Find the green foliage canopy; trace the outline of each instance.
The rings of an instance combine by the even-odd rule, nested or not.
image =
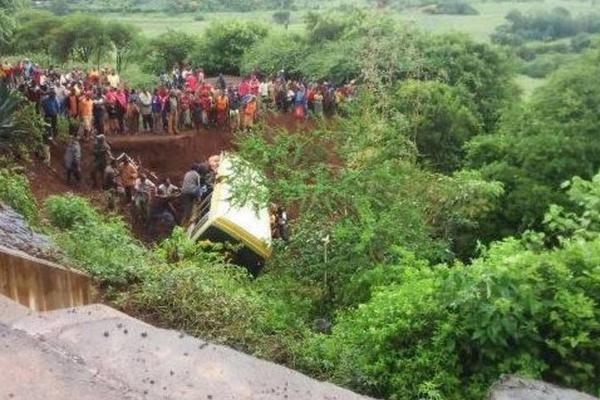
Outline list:
[[[600,166],[600,149],[596,143],[599,123],[597,110],[600,106],[600,84],[587,78],[600,73],[598,51],[592,51],[570,67],[560,71],[551,77],[549,83],[536,92],[528,105],[519,105],[504,117],[498,134],[475,137],[467,146],[467,165],[473,168],[479,168],[486,177],[503,182],[506,190],[502,205],[486,230],[503,236],[533,228],[539,228],[544,214],[550,204],[566,205],[567,200],[560,188],[561,183],[577,175],[589,180]]]
[[[210,74],[224,73],[237,75],[240,73],[242,56],[250,47],[267,36],[268,32],[267,27],[259,23],[253,22],[241,22],[232,20],[230,21],[214,21],[207,27],[199,44],[191,56],[191,60],[195,65],[203,66],[206,72]]]
[[[409,80],[399,83],[394,99],[394,107],[406,117],[408,122],[408,129],[420,153],[435,169],[445,172],[450,172],[459,168],[463,157],[463,145],[472,137],[480,133],[482,122],[478,119],[473,105],[469,103],[469,99],[458,89],[437,81],[422,81]]]

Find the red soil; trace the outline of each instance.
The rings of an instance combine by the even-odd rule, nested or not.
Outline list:
[[[234,150],[234,134],[227,129],[221,128],[213,128],[199,132],[186,132],[171,137],[164,134],[141,134],[133,136],[109,136],[107,139],[111,146],[114,155],[118,155],[123,151],[141,163],[144,168],[151,171],[159,178],[168,177],[177,185],[181,184],[182,177],[194,162],[203,162],[210,156],[226,150]],[[78,186],[67,185],[63,165],[64,144],[56,144],[51,147],[52,158],[51,169],[37,161],[27,167],[28,175],[34,195],[40,203],[50,195],[71,192],[83,195],[102,208],[105,206],[103,192],[97,189],[92,188],[90,179],[92,158],[92,143],[88,142],[82,144],[82,183]],[[314,128],[313,120],[299,121],[290,114],[270,114],[264,117],[264,124],[270,128],[284,128],[289,130],[302,132]]]

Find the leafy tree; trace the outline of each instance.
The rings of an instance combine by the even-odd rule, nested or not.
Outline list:
[[[16,51],[24,53],[31,51],[45,54],[50,62],[51,51],[54,43],[53,35],[54,31],[61,26],[61,20],[50,12],[44,11],[30,11],[19,14],[18,18],[19,28],[15,31],[14,47]]]
[[[600,27],[599,16],[593,13],[576,17],[573,17],[567,9],[561,7],[557,7],[549,11],[539,11],[535,13],[528,14],[524,14],[517,10],[513,10],[508,13],[506,17],[508,24],[501,25],[496,29],[496,33],[491,37],[494,42],[505,44],[511,44],[517,38],[522,41],[539,40],[555,40],[561,38],[574,36],[580,33],[593,33],[600,32]]]
[[[17,11],[23,8],[24,4],[24,0],[0,0],[0,48],[5,47],[10,43],[15,29],[17,27],[14,15]]]
[[[550,204],[567,205],[567,199],[560,189],[561,183],[575,176],[589,179],[600,166],[600,149],[595,140],[600,125],[597,110],[600,105],[600,85],[586,77],[598,75],[599,53],[595,51],[586,55],[579,61],[553,75],[548,84],[537,91],[528,105],[519,105],[503,119],[499,134],[476,137],[467,147],[467,160],[470,167],[479,168],[486,177],[503,182],[506,192],[501,206],[482,232],[488,239],[519,232],[532,228],[539,228],[544,214]]]
[[[285,33],[283,34],[271,32],[268,36],[256,43],[247,50],[242,57],[241,68],[241,73],[248,73],[256,69],[272,74],[280,70],[284,70],[293,76],[306,76],[301,69],[302,61],[309,56],[309,46],[304,42],[304,38],[301,35],[293,33]]]
[[[481,132],[481,122],[473,111],[473,105],[469,104],[469,100],[460,90],[436,81],[427,81],[423,82],[411,80],[399,84],[396,92],[394,106],[408,119],[408,130],[416,144],[420,154],[436,169],[443,172],[449,172],[455,170],[460,166],[463,156],[462,145],[471,138]]]
[[[243,55],[250,47],[268,35],[268,28],[260,23],[252,22],[226,21],[212,21],[207,28],[199,45],[192,55],[191,59],[197,66],[203,66],[206,71],[213,74],[220,73],[239,74]]]
[[[106,24],[106,34],[113,45],[115,50],[116,70],[121,72],[125,65],[129,56],[137,49],[138,30],[132,25],[119,22],[110,22]]]
[[[297,68],[302,71],[301,75],[307,77],[318,80],[324,80],[339,84],[347,82],[361,75],[361,65],[357,60],[364,54],[365,48],[366,38],[353,38],[347,40],[326,42],[321,46],[311,49],[303,60],[302,59]]]
[[[308,34],[308,40],[316,43],[320,43],[324,41],[328,41],[341,39],[344,35],[362,23],[366,17],[365,13],[358,9],[353,8],[349,12],[339,13],[334,12],[324,13],[310,12],[306,14],[305,18],[306,27]]]
[[[273,20],[277,23],[283,25],[287,28],[290,22],[290,18],[291,14],[290,11],[286,10],[281,10],[274,12],[272,16]]]
[[[0,48],[8,46],[11,41],[13,33],[16,27],[16,25],[14,17],[8,14],[9,13],[5,10],[0,9]]]
[[[318,335],[304,347],[307,366],[327,372],[325,376],[362,391],[384,398],[478,399],[484,397],[491,383],[503,373],[522,374],[596,393],[600,390],[597,383],[599,348],[594,338],[600,331],[600,316],[594,306],[599,301],[596,263],[600,254],[600,241],[596,239],[588,242],[572,241],[555,250],[537,252],[528,248],[527,244],[511,239],[495,245],[470,265],[425,267],[418,263],[388,268],[385,284],[374,287],[372,297],[362,306],[340,313],[330,336]]]
[[[72,59],[86,63],[94,60],[99,65],[100,58],[110,47],[110,41],[106,33],[105,24],[100,20],[92,15],[80,14],[72,14],[65,17],[62,21],[60,28],[54,30],[52,38],[54,42],[53,53],[60,61],[66,61]]]
[[[462,87],[469,96],[483,122],[484,131],[489,131],[493,130],[502,112],[518,93],[518,89],[513,82],[514,70],[511,59],[508,55],[494,49],[487,44],[476,42],[464,35],[451,35],[435,36],[428,40],[419,41],[421,55],[422,69],[420,73],[421,77],[429,79],[438,79],[453,86]],[[447,62],[453,60],[452,64]]]
[[[170,30],[156,38],[151,40],[146,46],[142,53],[145,53],[143,67],[145,71],[156,73],[162,73],[168,71],[176,65],[182,64],[188,60],[190,53],[194,50],[194,46],[198,41],[197,37],[181,32]]]

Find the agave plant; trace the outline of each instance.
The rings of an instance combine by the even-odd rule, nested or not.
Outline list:
[[[3,154],[8,153],[12,143],[14,143],[16,138],[24,132],[15,122],[15,114],[23,101],[22,96],[17,92],[12,91],[5,84],[0,84],[0,149]]]

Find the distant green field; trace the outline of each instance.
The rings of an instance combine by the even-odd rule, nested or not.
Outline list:
[[[516,82],[523,91],[523,97],[527,99],[531,96],[536,89],[541,86],[546,82],[546,79],[538,79],[529,77],[525,75],[517,75]]]
[[[505,22],[504,18],[510,10],[517,9],[525,13],[532,11],[550,10],[556,7],[563,7],[568,9],[575,15],[592,11],[600,11],[600,5],[592,5],[591,2],[554,0],[531,2],[480,2],[471,3],[480,13],[480,15],[468,16],[438,15],[433,15],[422,13],[418,9],[405,11],[400,14],[401,19],[412,23],[417,27],[431,31],[443,33],[455,31],[468,33],[478,40],[487,41],[496,28]]]
[[[401,12],[393,11],[397,15],[399,20],[425,30],[442,33],[451,32],[464,32],[469,34],[477,40],[488,41],[490,34],[494,32],[495,28],[504,22],[505,15],[512,9],[517,9],[523,12],[551,9],[555,7],[564,7],[570,10],[575,15],[592,11],[600,11],[600,4],[594,5],[590,2],[567,0],[549,0],[536,2],[476,2],[471,4],[479,11],[480,15],[471,16],[433,15],[423,13],[418,9],[405,10]],[[219,13],[203,13],[204,21],[194,21],[194,14],[169,15],[162,13],[124,14],[104,14],[106,19],[126,21],[134,24],[149,36],[156,36],[170,29],[179,30],[191,33],[200,33],[211,20],[230,18],[265,22],[274,26],[281,27],[272,22],[272,10],[246,13],[239,12]],[[300,30],[304,28],[302,18],[306,11],[293,11],[289,30]]]
[[[436,33],[461,32],[467,33],[476,40],[489,41],[491,33],[500,25],[504,23],[506,14],[513,9],[517,9],[525,13],[532,11],[547,10],[557,7],[564,7],[568,9],[575,15],[593,11],[600,12],[600,5],[594,5],[590,2],[562,0],[547,0],[536,2],[477,2],[472,4],[481,14],[473,16],[438,15],[425,14],[418,9],[405,10],[401,12],[391,11],[397,16],[399,23],[407,23],[419,29]],[[246,13],[239,12],[219,13],[203,13],[204,21],[196,21],[193,14],[186,14],[172,15],[161,13],[129,14],[104,14],[105,19],[125,21],[133,24],[139,27],[143,33],[154,38],[170,29],[184,31],[190,33],[201,33],[211,20],[228,19],[237,19],[253,21],[260,21],[268,24],[275,29],[284,30],[283,26],[275,24],[272,19],[272,10]],[[546,79],[535,79],[520,74],[516,81],[523,90],[524,97],[529,97],[533,91],[544,83]],[[289,31],[300,31],[304,30],[303,16],[307,11],[293,11]]]
[[[257,12],[239,12],[207,13],[201,14],[206,18],[202,21],[196,21],[194,18],[195,14],[186,14],[170,15],[162,13],[142,13],[125,15],[121,14],[104,14],[104,18],[112,20],[116,20],[131,23],[139,27],[143,33],[151,37],[155,37],[171,29],[191,33],[201,33],[212,20],[235,19],[239,20],[258,21],[269,24],[276,29],[284,29],[283,26],[276,24],[272,21],[272,11],[259,11]],[[303,25],[302,18],[303,12],[294,12],[291,17],[291,22],[289,26],[289,30],[299,30],[303,29]]]

